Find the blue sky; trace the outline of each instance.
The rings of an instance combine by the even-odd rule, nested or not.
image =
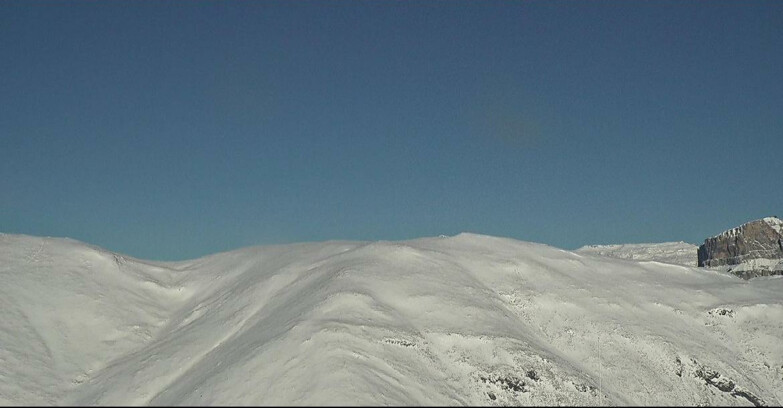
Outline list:
[[[0,232],[70,237],[144,259],[179,260],[250,245],[329,240],[396,240],[467,231],[545,243],[569,249],[587,244],[677,241],[697,242],[745,221],[783,212],[783,2],[470,1],[128,2],[3,1],[0,10]]]

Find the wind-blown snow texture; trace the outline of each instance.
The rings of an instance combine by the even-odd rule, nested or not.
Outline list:
[[[330,242],[247,248],[184,262],[156,263],[129,258],[71,240],[0,234],[0,404],[394,404],[398,405],[515,404],[678,404],[781,405],[783,396],[783,278],[765,277],[747,281],[716,271],[655,262],[582,255],[544,245],[471,234],[397,242]]]

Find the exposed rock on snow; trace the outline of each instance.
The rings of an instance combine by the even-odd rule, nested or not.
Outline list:
[[[0,234],[0,405],[336,405],[780,405],[783,400],[783,276],[744,281],[714,270],[654,262],[638,262],[578,254],[544,245],[471,234],[397,242],[328,242],[247,248],[184,262],[166,263],[140,261],[70,240]]]
[[[765,406],[765,402],[751,392],[747,391],[736,385],[734,381],[724,377],[719,373],[707,367],[702,366],[694,359],[691,360],[697,367],[694,374],[697,378],[704,380],[707,385],[717,388],[720,392],[728,393],[732,396],[746,399],[749,402],[756,406]]]
[[[783,274],[783,221],[775,217],[768,217],[758,220],[752,221],[735,228],[726,231],[714,237],[709,238],[698,248],[698,266],[717,267],[746,279],[758,276],[766,276]]]

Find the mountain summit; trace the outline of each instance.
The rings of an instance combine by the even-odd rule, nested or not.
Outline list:
[[[773,216],[749,222],[726,231],[716,236],[706,239],[698,249],[698,266],[716,267],[747,279],[754,277],[783,274],[783,220]]]

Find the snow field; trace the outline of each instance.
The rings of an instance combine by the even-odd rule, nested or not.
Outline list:
[[[167,263],[142,261],[65,239],[0,234],[0,404],[179,405],[205,404],[384,405],[614,405],[782,404],[783,392],[783,280],[779,276],[745,281],[721,272],[652,261],[642,261],[571,252],[544,245],[473,234],[395,242],[329,242],[245,248],[185,262]]]

